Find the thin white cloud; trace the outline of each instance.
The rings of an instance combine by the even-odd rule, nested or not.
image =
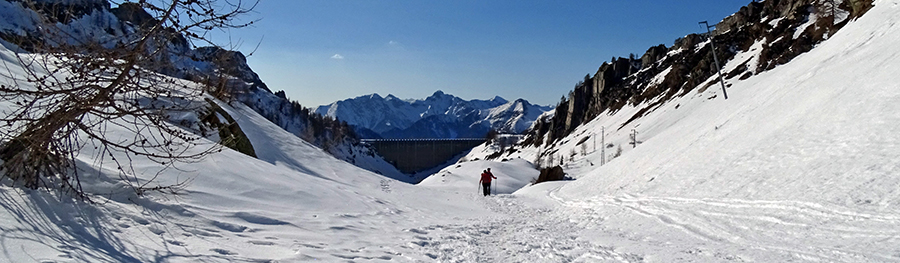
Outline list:
[[[400,43],[396,41],[395,41],[392,40],[387,43],[390,45],[399,45]]]
[[[343,56],[339,54],[334,54],[331,58],[331,59],[335,59],[340,60],[344,59],[344,56]]]

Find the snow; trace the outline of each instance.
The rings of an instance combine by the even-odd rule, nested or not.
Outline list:
[[[475,161],[463,161],[456,165],[445,168],[424,180],[418,184],[420,186],[458,192],[467,192],[474,191],[479,194],[481,190],[479,183],[480,175],[484,169],[491,168],[491,173],[498,178],[492,181],[493,185],[491,190],[496,194],[509,194],[528,185],[538,178],[539,172],[533,168],[529,162],[520,158],[516,158],[507,162],[497,162],[481,160]]]
[[[476,121],[473,125],[482,125],[489,126],[496,130],[520,134],[530,127],[538,117],[552,109],[551,107],[534,105],[523,99],[518,100],[507,102],[499,106],[491,108],[485,110],[481,110],[480,115],[481,120]]]
[[[73,20],[66,24],[58,23],[52,25],[53,29],[47,29],[46,33],[54,34],[58,36],[64,36],[66,37],[55,41],[67,41],[70,43],[82,43],[89,39],[108,47],[112,47],[117,43],[125,40],[121,37],[123,34],[122,29],[114,26],[118,20],[114,15],[108,12],[91,12],[83,16]],[[5,22],[0,24],[0,32],[7,32],[22,36],[29,34],[34,34],[41,26],[43,22],[38,14],[31,10],[23,7],[23,4],[13,1],[2,1],[0,4],[0,16]],[[71,0],[63,3],[72,4],[88,4],[89,1],[84,1]]]
[[[450,194],[436,194],[371,173],[336,159],[269,122],[248,108],[239,104],[234,108],[221,104],[239,123],[252,142],[260,159],[254,159],[230,150],[210,156],[202,161],[162,172],[159,178],[163,184],[186,180],[190,183],[183,195],[151,195],[139,198],[130,189],[114,180],[117,176],[112,169],[93,159],[98,155],[92,147],[83,148],[78,157],[79,167],[84,170],[86,188],[98,194],[95,205],[78,202],[41,191],[22,190],[6,186],[0,187],[5,213],[0,213],[4,258],[12,262],[49,261],[74,262],[180,262],[211,261],[216,262],[272,260],[301,261],[317,259],[377,259],[424,260],[429,258],[421,253],[407,253],[402,246],[415,240],[414,235],[423,231],[409,229],[417,225],[413,219],[433,223],[488,214],[487,210],[473,208],[464,203],[444,201]],[[136,171],[144,171],[147,177],[155,175],[158,168],[154,163],[137,158],[134,162]],[[109,128],[111,136],[125,135],[129,132],[114,125]],[[12,57],[9,51],[3,51],[4,58]],[[427,195],[438,199],[416,198]],[[391,237],[377,242],[384,235]],[[11,107],[4,101],[3,108]]]
[[[161,172],[160,183],[189,181],[182,195],[134,194],[90,146],[80,152],[77,160],[97,204],[87,204],[53,193],[0,186],[1,262],[616,262],[900,262],[900,176],[900,88],[900,70],[895,63],[900,60],[900,0],[878,0],[873,9],[809,52],[784,65],[743,80],[730,80],[729,100],[722,99],[717,88],[688,94],[665,103],[638,119],[622,126],[645,105],[628,106],[578,127],[570,136],[549,147],[527,148],[491,161],[483,159],[496,149],[481,145],[460,161],[415,186],[369,172],[334,158],[264,119],[246,106],[219,104],[236,119],[253,144],[259,160],[227,149],[197,162]],[[576,180],[529,185],[538,172],[532,168],[537,152],[549,150],[567,156],[562,168]],[[478,174],[489,166],[497,177],[496,196],[482,197],[477,186]],[[5,74],[20,74],[17,61],[11,51],[0,49]],[[136,158],[133,163],[144,181],[157,173],[156,164]],[[588,136],[589,151],[583,156],[577,143]],[[129,132],[110,124],[110,134],[125,137]],[[599,143],[600,127],[605,127],[605,142],[614,145],[608,149]],[[637,146],[629,145],[631,129],[638,131]],[[0,109],[9,110],[11,103],[0,100]],[[601,164],[601,149],[605,149],[606,164]],[[620,146],[623,154],[609,159]],[[570,161],[567,154],[574,150],[578,154]]]
[[[780,18],[773,19],[768,22],[769,25],[773,27],[779,26],[777,25],[785,18],[781,17],[778,17]]]
[[[838,24],[843,22],[849,18],[850,16],[850,11],[840,8],[836,8],[835,11],[834,24]]]
[[[759,65],[760,54],[764,48],[764,41],[757,41],[752,45],[750,46],[748,50],[738,52],[734,57],[734,58],[724,65],[723,69],[723,75],[734,70],[746,62],[745,66],[750,73],[755,73]],[[772,43],[777,42],[780,38],[773,41]]]
[[[672,69],[672,67],[670,66],[658,74],[652,79],[648,85],[649,86],[653,86],[657,85],[662,84],[665,79],[665,77],[669,74]]]
[[[874,9],[810,52],[785,65],[742,81],[732,80],[728,100],[722,100],[717,88],[675,99],[628,125],[620,125],[645,105],[627,107],[612,115],[605,115],[579,128],[551,148],[562,155],[578,149],[577,142],[589,135],[599,140],[600,127],[606,127],[606,142],[623,148],[625,154],[600,167],[600,149],[593,150],[585,156],[577,154],[575,162],[566,161],[562,168],[578,179],[553,189],[526,188],[516,194],[550,198],[570,210],[571,219],[588,228],[583,236],[625,252],[643,255],[644,260],[655,262],[690,261],[750,261],[773,262],[799,261],[850,262],[897,261],[899,255],[894,237],[898,230],[898,166],[896,160],[900,151],[900,114],[900,92],[897,88],[898,68],[894,67],[900,52],[894,45],[898,37],[896,1],[880,1]],[[753,47],[725,66],[730,69],[756,56]],[[638,146],[632,149],[628,135],[634,128],[638,131]],[[533,159],[535,154],[526,152],[511,156]],[[605,150],[608,159],[615,148]]]
[[[338,101],[328,105],[319,106],[315,111],[320,114],[330,116],[356,126],[369,129],[387,137],[391,137],[390,132],[400,133],[406,137],[431,138],[449,133],[455,134],[443,138],[454,138],[461,132],[457,130],[475,126],[482,127],[485,132],[491,128],[498,130],[507,130],[511,132],[520,133],[529,127],[537,116],[551,107],[533,105],[521,99],[510,102],[498,96],[490,100],[464,100],[438,90],[426,99],[414,99],[400,100],[392,95],[382,98],[376,94],[361,96],[355,98]],[[420,128],[416,129],[415,123],[431,121],[429,125],[431,131]],[[440,118],[427,118],[433,116],[440,116]],[[454,127],[462,123],[463,127]],[[438,119],[443,121],[434,121]]]
[[[792,39],[796,39],[802,35],[806,30],[809,26],[813,26],[819,18],[818,15],[812,14],[808,16],[808,20],[803,24],[797,27],[795,32]],[[812,9],[813,11],[813,7],[809,7],[811,11]]]
[[[680,49],[671,50],[667,52],[666,57],[673,56],[678,54],[684,51],[684,49],[682,48],[678,48]]]

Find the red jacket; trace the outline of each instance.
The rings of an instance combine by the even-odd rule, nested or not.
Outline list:
[[[491,178],[496,179],[492,173],[488,171],[486,171],[481,174],[481,181],[479,182],[486,183],[490,183],[492,180],[493,179]]]

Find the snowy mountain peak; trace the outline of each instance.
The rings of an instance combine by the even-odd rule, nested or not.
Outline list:
[[[448,138],[481,137],[491,129],[507,132],[522,132],[541,114],[551,108],[532,105],[522,98],[515,101],[525,106],[509,107],[510,102],[498,96],[488,100],[465,100],[437,89],[431,96],[424,99],[401,100],[391,95],[383,99],[373,95],[359,97],[335,102],[331,104],[318,107],[316,112],[336,118],[355,126],[359,134],[376,134],[385,138]],[[512,112],[508,109],[520,109]]]
[[[416,103],[426,103],[433,104],[437,103],[446,104],[454,103],[458,101],[462,101],[462,99],[452,95],[446,94],[439,90],[423,100],[412,100]]]

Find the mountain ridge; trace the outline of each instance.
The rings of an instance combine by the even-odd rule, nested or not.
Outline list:
[[[355,127],[357,133],[372,138],[376,135],[381,138],[442,138],[483,137],[490,129],[510,133],[520,133],[526,130],[537,117],[550,109],[550,107],[535,105],[523,99],[509,101],[499,96],[486,100],[475,99],[466,100],[438,90],[424,99],[400,99],[391,94],[383,97],[376,93],[354,97],[318,107],[314,112],[344,121]]]

